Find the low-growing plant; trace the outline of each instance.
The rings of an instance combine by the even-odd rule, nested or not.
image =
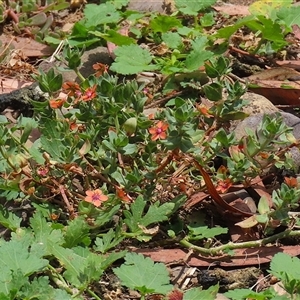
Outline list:
[[[200,178],[198,165],[208,165],[219,154],[227,161],[228,167],[222,174],[231,183],[239,181],[247,185],[263,169],[285,158],[271,154],[273,159],[260,153],[279,151],[277,147],[287,147],[290,142],[286,137],[290,131],[279,118],[271,119],[266,116],[258,130],[239,141],[226,130],[226,124],[232,119],[244,118],[246,114],[236,111],[245,103],[241,98],[245,90],[239,83],[231,83],[226,77],[230,69],[229,62],[224,58],[208,61],[205,67],[208,81],[197,89],[210,100],[209,106],[199,105],[196,99],[186,99],[178,97],[168,102],[165,109],[149,118],[143,111],[147,97],[143,90],[134,80],[127,82],[108,74],[106,67],[94,65],[99,77],[92,75],[80,83],[66,82],[52,70],[36,76],[42,91],[49,94],[49,102],[32,102],[34,109],[34,118],[20,117],[17,123],[11,127],[5,116],[0,118],[1,142],[0,149],[1,195],[9,202],[18,200],[21,207],[25,200],[35,212],[30,224],[34,231],[34,220],[39,219],[41,228],[48,227],[49,234],[35,231],[35,235],[58,239],[55,245],[50,241],[40,241],[44,248],[39,253],[37,268],[21,274],[27,278],[49,269],[54,275],[45,280],[45,287],[59,279],[63,284],[59,286],[74,297],[83,293],[95,294],[89,286],[96,279],[117,259],[124,256],[124,252],[115,252],[116,247],[121,247],[123,239],[135,239],[141,242],[146,242],[154,238],[164,223],[171,243],[176,243],[204,254],[215,254],[246,245],[230,243],[217,247],[208,247],[209,239],[228,232],[226,228],[209,228],[203,223],[178,226],[171,219],[186,199],[184,193],[186,183],[193,178]],[[17,234],[21,231],[29,232],[20,226],[19,218],[2,206],[1,224]],[[136,289],[144,296],[153,292],[170,292],[140,283],[129,284],[120,272],[116,271],[126,286]],[[279,213],[287,208],[285,199],[288,191],[284,191],[273,194],[277,207],[267,218],[280,218]],[[63,59],[78,73],[80,62],[79,49],[65,50]],[[158,191],[172,184],[172,197]],[[64,268],[63,274],[58,274],[55,268],[54,259],[59,261],[59,266]],[[33,130],[38,131],[40,136],[34,140],[29,137]],[[241,157],[247,158],[248,164],[247,170],[240,162]],[[62,88],[66,97],[54,96]],[[75,266],[64,257],[73,257]],[[120,270],[128,268],[131,263],[127,262]],[[104,266],[95,268],[97,260]],[[71,291],[74,286],[78,290],[75,294]],[[179,234],[183,230],[187,231],[186,235]],[[108,259],[102,256],[110,252]],[[17,271],[8,265],[12,273]],[[259,205],[259,213],[263,213]]]
[[[162,234],[166,237],[163,242],[167,244],[176,244],[204,255],[224,254],[238,248],[258,247],[279,239],[299,235],[293,226],[299,222],[297,215],[292,220],[288,211],[299,208],[299,187],[284,184],[272,194],[273,208],[263,196],[255,212],[244,212],[230,206],[218,195],[227,191],[236,182],[249,189],[254,178],[265,173],[272,167],[292,166],[292,162],[286,151],[298,144],[280,115],[265,116],[255,132],[247,129],[244,137],[237,139],[232,129],[231,121],[244,119],[247,115],[241,109],[247,102],[243,95],[248,88],[230,78],[231,67],[229,59],[221,55],[226,49],[215,50],[204,28],[213,25],[213,14],[208,8],[215,1],[195,1],[192,5],[185,1],[174,1],[180,13],[170,16],[141,14],[121,10],[129,1],[107,1],[99,5],[91,4],[85,5],[85,17],[75,25],[66,45],[58,58],[77,74],[80,82],[63,82],[63,77],[52,69],[35,76],[41,90],[49,99],[44,102],[31,101],[34,112],[33,118],[22,116],[13,124],[4,116],[0,116],[0,197],[0,223],[12,234],[0,240],[3,268],[0,287],[1,299],[44,299],[45,293],[54,299],[83,299],[88,295],[98,300],[103,296],[97,285],[105,272],[113,271],[124,287],[138,291],[143,299],[149,294],[158,293],[169,299],[215,299],[219,286],[214,286],[205,291],[195,288],[184,292],[173,288],[165,266],[135,253],[126,253],[127,244],[147,243]],[[238,243],[228,242],[214,247],[214,239],[221,235],[226,236],[228,229],[217,226],[210,228],[205,222],[206,216],[199,217],[197,222],[184,223],[178,214],[181,207],[191,193],[203,188],[204,182],[214,202],[226,211],[229,207],[243,220],[236,224],[242,227],[262,226],[265,237],[259,240]],[[120,79],[117,74],[129,75],[154,70],[165,74],[161,88],[165,95],[175,92],[177,96],[170,97],[163,108],[149,114],[146,109],[149,98],[148,88],[134,80]],[[100,63],[94,64],[94,74],[85,79],[80,72],[81,58],[86,46],[98,42],[108,41],[116,44],[115,61],[110,68]],[[275,50],[282,46],[285,31],[277,38],[269,38],[267,29],[272,25],[282,26],[272,10],[267,17],[258,15],[244,19],[229,29],[222,29],[216,34],[222,37],[231,34],[243,25],[256,30],[267,24],[261,33],[263,41],[271,41]],[[276,266],[278,260],[275,256],[270,269],[282,282],[290,295],[298,292],[297,276]],[[275,296],[271,289],[257,294],[247,291],[233,291],[232,297],[252,297],[256,299],[271,299]],[[142,38],[156,45],[163,43],[166,47],[160,56],[138,44]],[[124,19],[132,21],[131,37],[119,34],[119,25]],[[119,268],[114,263],[123,257],[126,261]],[[275,234],[273,228],[283,225],[283,231]],[[199,12],[204,14],[205,19],[199,22],[197,18]],[[27,211],[22,220],[17,211]],[[191,16],[184,21],[183,14]]]

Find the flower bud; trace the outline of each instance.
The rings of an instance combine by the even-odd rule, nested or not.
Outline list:
[[[130,117],[132,118],[127,119],[123,125],[123,127],[125,131],[128,135],[133,135],[131,134],[135,133],[137,126],[137,118],[134,117]]]

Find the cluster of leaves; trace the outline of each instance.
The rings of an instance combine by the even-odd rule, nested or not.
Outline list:
[[[2,212],[6,212],[1,217],[1,222],[14,229],[9,242],[2,240],[0,246],[2,270],[0,281],[0,293],[1,299],[44,299],[45,295],[50,299],[82,299],[82,293],[89,290],[89,286],[93,281],[98,280],[105,270],[115,261],[123,257],[126,252],[111,253],[109,256],[90,251],[86,246],[90,245],[91,241],[88,235],[89,228],[83,221],[82,216],[70,222],[65,226],[58,224],[47,222],[41,211],[36,212],[30,220],[30,226],[25,228],[20,226],[21,220],[7,211],[2,207]],[[64,268],[63,274],[60,274],[57,268],[57,263]]]
[[[99,5],[89,3],[84,10],[84,17],[81,21],[76,23],[68,40],[69,45],[79,47],[108,42],[113,43],[119,47],[113,51],[116,58],[112,66],[112,70],[120,74],[135,74],[139,72],[156,70],[168,75],[178,72],[191,72],[196,70],[215,55],[219,55],[227,50],[231,36],[241,28],[246,27],[252,31],[258,41],[250,48],[242,43],[239,46],[252,53],[262,52],[260,53],[272,54],[289,44],[284,37],[292,31],[292,25],[299,25],[298,17],[300,8],[292,6],[292,0],[286,1],[277,1],[271,5],[264,1],[259,1],[250,6],[251,15],[240,19],[232,25],[219,29],[214,29],[216,14],[210,7],[217,1],[212,0],[204,2],[200,0],[189,3],[178,0],[174,0],[175,12],[171,15],[163,15],[153,12],[149,15],[134,11],[124,10],[129,1],[123,1],[107,1]],[[138,46],[145,41],[152,44],[149,48],[143,48]],[[48,43],[58,44],[61,40],[49,38]],[[129,29],[123,24],[130,24]]]
[[[57,283],[54,277],[59,275],[60,287],[74,297],[73,288],[77,288],[79,300],[83,293],[96,294],[90,284],[101,277],[103,273],[115,260],[124,256],[124,252],[113,251],[117,247],[122,247],[122,241],[127,238],[146,242],[154,238],[163,224],[171,243],[184,231],[188,233],[181,239],[205,246],[206,239],[228,233],[226,228],[208,228],[204,223],[184,224],[176,218],[171,219],[186,199],[178,179],[185,184],[192,178],[199,178],[197,167],[191,170],[189,175],[175,176],[177,168],[190,169],[193,160],[206,165],[221,153],[228,162],[229,169],[224,173],[233,182],[239,180],[246,182],[261,171],[258,167],[248,174],[232,154],[225,154],[224,150],[242,144],[233,135],[227,134],[224,125],[231,119],[237,119],[246,115],[234,111],[244,103],[240,99],[245,89],[237,83],[232,84],[225,79],[230,65],[226,59],[220,58],[205,65],[207,75],[210,80],[202,86],[203,93],[213,103],[210,108],[197,104],[196,99],[185,99],[177,97],[169,102],[164,110],[150,118],[144,114],[145,92],[134,80],[120,83],[117,77],[109,75],[104,69],[102,76],[90,76],[80,84],[69,82],[63,84],[61,76],[52,70],[37,76],[41,89],[53,96],[46,102],[32,102],[35,107],[35,119],[20,117],[17,124],[11,127],[5,116],[1,117],[0,127],[2,139],[0,147],[1,159],[1,194],[7,201],[20,199],[21,208],[23,201],[29,200],[36,213],[30,222],[32,230],[36,229],[34,220],[39,219],[40,225],[36,232],[19,227],[20,221],[13,213],[8,213],[3,206],[0,224],[15,232],[13,236],[20,230],[32,235],[25,238],[31,253],[40,253],[38,259],[45,263],[30,272],[22,273],[27,282],[16,290],[20,293],[28,286],[36,284],[34,280],[29,282],[28,276],[42,272],[53,276],[45,279],[43,285],[52,290],[49,284]],[[244,150],[241,146],[238,155],[246,155],[251,163],[256,166],[256,156],[263,151],[276,149],[272,145],[289,144],[289,140],[285,138],[289,131],[279,118],[271,119],[265,118],[257,132],[249,134],[248,138],[243,140]],[[141,264],[156,266],[154,272],[165,274],[161,265],[155,265],[148,259],[133,255],[127,257],[125,265],[115,271],[125,286],[138,290],[143,296],[155,292],[165,294],[172,293],[167,279],[160,281],[160,285],[149,285],[140,278],[130,283],[127,274],[131,269],[142,268]],[[75,48],[65,50],[65,58],[76,71],[80,63],[80,51]],[[278,207],[287,210],[291,203],[283,200],[291,190],[287,187],[278,193]],[[167,195],[168,201],[157,195],[158,188],[173,185],[173,196]],[[211,291],[192,290],[186,293],[214,295],[218,288],[213,286]],[[32,129],[39,130],[41,136],[34,141],[29,140]],[[68,96],[64,99],[54,97],[61,87]],[[265,167],[281,159],[274,156],[271,161],[265,156]],[[35,252],[35,242],[44,249]],[[227,87],[227,95],[225,100],[222,91]],[[37,242],[33,239],[37,235],[43,240]],[[63,275],[57,271],[61,266],[64,270]],[[52,236],[56,239],[55,247],[51,240]],[[13,279],[15,270],[10,268]],[[14,243],[13,237],[7,244]],[[103,257],[109,251],[111,256]],[[53,263],[59,260],[59,267]],[[15,293],[15,299],[22,297]],[[279,221],[283,215],[277,215]]]
[[[4,269],[2,279],[5,288],[0,291],[1,299],[42,299],[45,293],[55,299],[81,299],[88,294],[99,300],[102,293],[92,283],[99,281],[105,271],[117,260],[125,256],[125,264],[112,270],[127,288],[139,291],[142,297],[152,293],[161,293],[171,300],[174,293],[181,299],[214,299],[218,289],[217,285],[204,292],[195,288],[184,293],[173,289],[165,267],[139,255],[122,252],[124,239],[147,242],[155,238],[160,231],[170,238],[163,242],[178,243],[207,254],[214,254],[207,246],[207,239],[227,233],[227,228],[209,228],[202,219],[195,223],[185,224],[176,216],[188,193],[188,182],[199,182],[209,176],[201,170],[203,165],[214,177],[223,193],[235,182],[243,183],[246,188],[251,184],[251,180],[272,166],[291,165],[289,157],[282,154],[295,143],[291,133],[292,129],[286,126],[279,115],[272,117],[265,116],[257,130],[238,140],[230,129],[230,121],[242,119],[248,116],[239,110],[247,103],[242,97],[246,89],[238,82],[233,82],[227,77],[231,70],[229,60],[221,55],[226,47],[215,50],[212,38],[208,36],[206,29],[214,24],[214,14],[206,10],[215,1],[175,1],[179,13],[172,16],[151,14],[150,17],[136,12],[121,10],[129,1],[107,1],[101,5],[90,4],[85,7],[85,17],[75,25],[61,58],[81,79],[81,83],[63,82],[62,76],[53,70],[36,76],[41,90],[49,95],[49,102],[33,102],[34,118],[20,117],[13,126],[5,116],[0,117],[0,196],[7,201],[0,206],[0,224],[12,232],[10,241],[1,240],[0,252],[11,253],[11,259],[3,261]],[[84,47],[99,41],[99,36],[104,41],[112,42],[120,46],[114,51],[116,58],[110,69],[121,74],[135,74],[142,71],[158,70],[167,76],[164,87],[164,93],[180,89],[183,93],[167,102],[164,109],[150,115],[146,112],[147,90],[135,80],[126,81],[108,73],[105,65],[95,64],[96,73],[85,79],[79,72]],[[273,192],[274,209],[270,209],[265,199],[261,199],[250,227],[260,223],[271,229],[276,225],[290,226],[288,211],[299,207],[299,186],[282,185],[280,190]],[[275,256],[271,271],[282,280],[290,295],[297,292],[296,275],[277,267]],[[27,205],[35,212],[31,218],[24,220],[30,226],[20,227],[21,218],[9,210],[15,210],[12,203],[22,210]],[[155,45],[164,43],[163,55],[153,55],[154,48],[150,51],[137,45],[143,39]],[[118,34],[118,25],[125,19],[131,22],[131,37]],[[265,23],[258,13],[240,22],[244,25]],[[239,27],[220,29],[215,36],[223,37],[234,33]],[[223,159],[222,167],[215,168],[213,163],[217,156]],[[270,13],[270,20],[278,22],[278,14]],[[208,99],[207,104],[199,103],[199,95]],[[59,91],[64,92],[67,96],[57,97]],[[32,139],[32,133],[37,131],[39,135]],[[238,298],[249,297],[249,291]],[[262,36],[266,39],[266,31],[262,28]],[[203,14],[201,21],[197,19],[199,13]],[[213,191],[221,199],[210,181]]]
[[[2,241],[0,247],[2,270],[0,278],[0,295],[2,300],[21,299],[44,299],[45,295],[50,299],[85,299],[82,294],[86,292],[96,299],[100,299],[89,286],[94,282],[99,280],[106,269],[115,261],[125,256],[125,263],[120,267],[113,269],[114,273],[119,277],[121,284],[131,289],[139,291],[144,299],[145,294],[156,293],[165,295],[175,293],[184,294],[179,291],[172,291],[173,287],[170,283],[169,275],[166,266],[160,263],[155,263],[150,259],[144,257],[140,254],[128,253],[124,251],[116,252],[106,255],[107,248],[104,248],[116,238],[109,232],[102,237],[96,239],[94,250],[86,248],[92,243],[88,235],[90,228],[86,223],[83,228],[84,222],[82,216],[69,222],[67,226],[48,222],[39,210],[30,220],[30,226],[26,228],[20,227],[21,219],[13,218],[8,211],[7,223],[16,228],[12,234],[9,242]],[[214,299],[219,286],[215,286],[206,291],[196,288],[190,290],[184,293],[185,298],[205,297],[205,299]],[[63,273],[58,272],[59,266],[63,268]]]

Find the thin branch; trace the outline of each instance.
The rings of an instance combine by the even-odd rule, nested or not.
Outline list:
[[[159,99],[145,106],[145,109],[156,107],[160,105],[165,103],[166,102],[171,99],[181,95],[183,94],[183,91],[179,91],[179,92],[174,93],[165,97]]]
[[[224,251],[245,248],[257,248],[281,239],[288,237],[293,237],[300,236],[300,231],[293,231],[289,229],[285,231],[272,236],[257,240],[238,243],[229,242],[229,243],[216,247],[214,247],[209,249],[202,247],[197,246],[189,242],[187,237],[178,242],[180,243],[179,244],[184,247],[190,249],[192,249],[200,254],[214,256],[222,254]]]

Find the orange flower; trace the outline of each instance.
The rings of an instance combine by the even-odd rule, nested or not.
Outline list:
[[[95,73],[96,77],[100,77],[101,76],[108,71],[108,67],[109,69],[108,65],[100,63],[95,63],[97,64],[93,64],[93,66],[92,66],[95,71],[96,71]]]
[[[108,200],[108,196],[104,195],[102,191],[103,190],[97,189],[93,191],[90,190],[86,191],[86,195],[87,195],[84,200],[87,202],[94,204],[97,207],[99,207],[102,203],[103,202]]]
[[[231,179],[228,178],[224,180],[220,180],[219,179],[218,184],[216,188],[217,192],[222,193],[222,194],[228,191],[229,189],[233,184],[231,180]]]
[[[167,296],[168,299],[171,300],[182,300],[183,298],[183,292],[182,292],[178,290],[174,290],[170,292]]]
[[[209,112],[209,108],[202,104],[198,105],[197,106],[197,110],[203,115],[208,118],[212,118],[214,116]]]
[[[132,200],[132,199],[122,188],[118,187],[116,187],[116,193],[117,197],[121,199],[122,201],[127,202],[131,202]]]
[[[74,131],[77,130],[78,126],[76,122],[77,121],[71,121],[70,120],[69,125],[70,130]]]
[[[65,82],[62,86],[65,91],[68,95],[69,96],[81,96],[81,90],[79,84],[75,82]]]
[[[38,175],[44,177],[48,174],[49,170],[49,168],[45,166],[41,166],[39,167],[38,167],[36,171]]]
[[[287,185],[292,188],[297,187],[298,185],[298,183],[297,178],[291,177],[284,177],[284,180]]]
[[[148,129],[149,133],[153,136],[151,136],[151,140],[154,141],[158,139],[166,139],[167,135],[166,132],[168,128],[169,125],[168,124],[161,121],[159,121],[156,125]]]
[[[87,89],[84,93],[82,97],[82,100],[86,102],[91,100],[95,98],[97,95],[96,91],[97,87],[97,85],[95,85],[92,87],[87,88]]]
[[[65,99],[51,99],[53,100],[49,100],[49,104],[52,109],[57,109],[62,107],[65,101]]]

